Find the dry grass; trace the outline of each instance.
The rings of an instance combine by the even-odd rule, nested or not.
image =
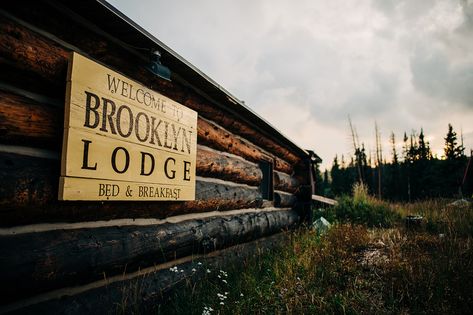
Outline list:
[[[289,241],[280,251],[253,257],[240,264],[226,266],[225,277],[217,270],[212,270],[200,281],[188,281],[185,287],[175,291],[169,300],[157,307],[157,313],[168,314],[300,314],[305,313],[318,314],[469,314],[473,306],[473,245],[472,240],[473,208],[449,207],[447,202],[434,200],[415,204],[390,206],[391,211],[396,211],[398,218],[408,214],[422,214],[427,222],[417,230],[406,230],[400,219],[390,228],[370,228],[366,225],[343,223],[336,224],[327,234],[321,235],[310,229],[304,228],[288,233]],[[362,197],[355,202],[371,203]]]

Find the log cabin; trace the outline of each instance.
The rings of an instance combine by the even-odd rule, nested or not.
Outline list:
[[[222,257],[249,250],[266,240],[277,242],[280,231],[299,225],[309,215],[311,196],[315,190],[314,164],[321,160],[314,152],[302,149],[222,87],[141,27],[103,0],[70,1],[60,0],[22,1],[3,1],[0,10],[0,258],[0,313],[60,313],[75,314],[108,312],[122,297],[123,290],[137,279],[146,285],[141,298],[148,301],[176,282],[167,269],[180,263],[184,269],[197,258]],[[104,82],[91,82],[102,73]]]

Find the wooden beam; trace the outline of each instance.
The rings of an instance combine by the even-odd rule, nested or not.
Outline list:
[[[146,226],[131,226],[111,227],[71,230],[56,230],[45,232],[4,236],[0,236],[0,247],[2,251],[0,258],[0,279],[2,283],[0,290],[0,300],[1,304],[31,295],[63,287],[82,284],[115,275],[123,274],[124,271],[132,271],[196,253],[207,253],[236,244],[249,241],[279,232],[297,223],[299,216],[293,211],[281,210],[283,211],[272,211],[186,221],[176,224],[166,224]]]
[[[252,142],[291,164],[296,164],[302,159],[282,146],[278,144],[272,139],[261,135],[260,131],[254,129],[247,124],[236,119],[230,115],[225,114],[215,107],[209,106],[204,102],[192,97],[188,97],[183,104],[199,112],[200,115],[211,119],[220,125],[232,132],[239,134],[243,137],[248,139]]]
[[[335,206],[336,205],[339,203],[336,200],[325,197],[318,195],[312,195],[312,200],[324,203]]]
[[[198,143],[206,145],[221,151],[228,152],[237,155],[254,162],[267,161],[275,160],[275,169],[291,174],[292,170],[292,166],[287,162],[269,154],[265,154],[261,149],[242,138],[235,135],[216,124],[199,116],[198,123]]]
[[[296,178],[291,176],[291,175],[281,172],[277,171],[274,171],[274,189],[294,193],[296,192],[299,186],[299,184]]]
[[[197,152],[196,169],[197,175],[207,177],[213,177],[231,181],[255,186],[259,186],[262,178],[262,172],[259,166],[238,156],[214,150],[198,144]]]
[[[274,204],[278,207],[291,207],[295,205],[297,200],[297,197],[293,194],[281,191],[275,191],[274,193],[275,197]]]
[[[38,147],[59,148],[62,132],[63,110],[59,108],[44,105],[24,97],[13,94],[8,92],[0,91],[0,141],[7,143],[16,143],[21,144],[28,143],[33,144]]]
[[[182,215],[177,215],[163,219],[145,218],[128,218],[111,220],[91,221],[87,221],[71,223],[60,222],[56,223],[42,223],[1,228],[0,226],[0,236],[5,236],[52,231],[55,230],[70,230],[111,227],[132,226],[147,226],[167,224],[178,224],[185,221],[194,220],[201,220],[216,217],[233,216],[254,213],[285,210],[289,211],[292,208],[278,208],[270,206],[269,207],[259,208],[254,208],[220,211],[212,211],[201,213],[193,213]]]

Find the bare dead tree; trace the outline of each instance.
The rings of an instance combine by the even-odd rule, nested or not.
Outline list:
[[[380,200],[382,196],[382,192],[381,186],[382,188],[381,181],[382,177],[381,173],[382,159],[382,150],[380,138],[380,135],[377,123],[375,120],[375,129],[376,149],[376,162],[378,170],[378,197]]]
[[[352,141],[355,152],[355,155],[358,173],[359,181],[362,185],[363,183],[362,171],[361,166],[360,151],[358,137],[356,130],[353,126],[350,116],[348,116],[348,119],[351,132]]]

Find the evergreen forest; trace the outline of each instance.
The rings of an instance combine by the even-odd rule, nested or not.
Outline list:
[[[362,183],[367,186],[370,194],[386,200],[408,202],[433,198],[471,198],[473,193],[473,177],[472,152],[465,152],[462,136],[457,134],[450,123],[444,141],[443,155],[439,157],[433,155],[429,144],[422,128],[420,133],[413,132],[409,135],[404,133],[402,141],[402,152],[398,152],[395,134],[391,133],[390,137],[391,151],[388,155],[383,157],[379,143],[379,134],[376,126],[376,152],[373,156],[367,153],[363,144],[359,145],[354,136],[354,153],[351,157],[335,156],[330,170],[326,170],[322,173],[317,168],[317,194],[332,197],[350,194],[355,183]]]

